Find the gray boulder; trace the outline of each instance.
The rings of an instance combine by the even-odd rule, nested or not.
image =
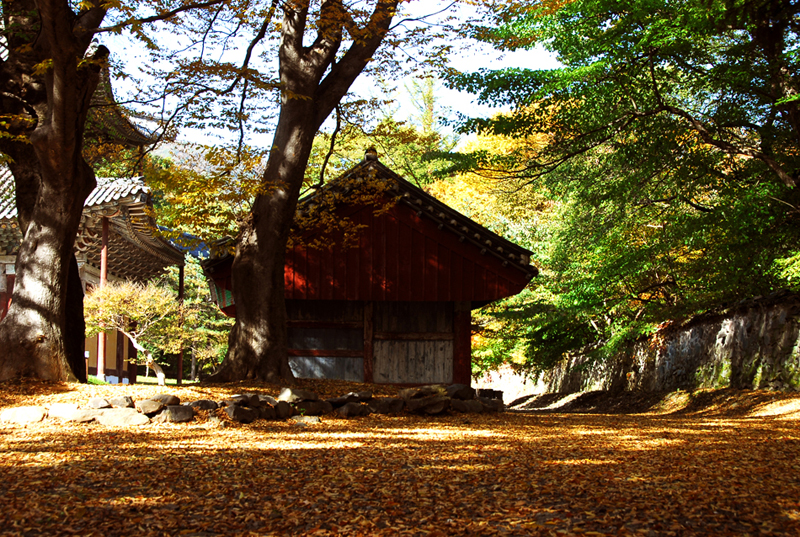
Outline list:
[[[189,403],[186,405],[195,409],[200,410],[214,410],[218,408],[218,404],[214,401],[210,400],[198,400]]]
[[[263,419],[272,420],[276,419],[277,414],[275,408],[274,408],[268,404],[265,404],[258,409],[260,418]]]
[[[343,406],[349,403],[358,402],[360,401],[356,393],[352,392],[345,395],[325,400],[335,408]]]
[[[251,400],[249,396],[243,395],[237,394],[239,395],[234,395],[225,400],[225,406],[230,406],[237,405],[241,406],[250,407]]]
[[[225,411],[232,420],[242,423],[249,424],[259,418],[259,410],[253,409],[239,405],[230,405],[225,407]]]
[[[429,385],[425,386],[404,389],[399,392],[399,396],[405,400],[424,398],[432,396],[446,396],[446,388],[442,385]]]
[[[485,412],[501,412],[504,410],[504,406],[502,400],[494,399],[492,398],[478,397],[478,401],[482,404]]]
[[[165,406],[176,405],[180,405],[180,399],[176,396],[169,394],[165,394],[161,393],[151,398],[152,400],[162,402]]]
[[[503,391],[499,390],[489,389],[478,389],[477,394],[478,398],[482,398],[495,399],[502,401],[503,399]]]
[[[278,398],[278,401],[285,401],[289,403],[294,403],[300,401],[315,401],[319,400],[319,396],[315,393],[310,391],[296,388],[283,388]]]
[[[56,418],[64,420],[69,420],[78,410],[78,405],[71,403],[55,403],[50,405],[48,412],[48,417],[52,418]]]
[[[102,425],[111,426],[136,426],[145,425],[150,423],[150,419],[143,414],[132,408],[112,408],[105,409],[97,415],[95,419]]]
[[[44,407],[34,406],[25,406],[21,407],[17,407],[4,409],[0,414],[0,422],[5,422],[18,424],[22,425],[32,423],[41,422],[46,416],[48,411]]]
[[[475,389],[463,384],[455,384],[447,386],[446,391],[447,396],[452,399],[463,400],[471,400],[475,398],[476,393]]]
[[[333,406],[327,401],[312,400],[310,401],[300,401],[294,404],[294,409],[302,415],[313,416],[323,415],[333,411]]]
[[[290,404],[285,401],[278,401],[274,407],[276,412],[276,417],[279,419],[285,419],[291,417],[293,413],[293,409]]]
[[[99,397],[92,397],[88,402],[89,408],[100,409],[111,408],[110,404],[105,398]]]
[[[357,402],[349,402],[336,410],[336,413],[342,417],[356,417],[369,415],[370,411],[368,406]]]
[[[151,417],[159,413],[163,409],[165,405],[160,401],[148,399],[144,400],[140,400],[135,402],[135,408],[141,413]]]
[[[273,407],[277,405],[278,401],[273,397],[268,395],[259,395],[258,397],[262,405],[267,404]]]
[[[400,398],[377,398],[369,402],[369,408],[372,413],[379,414],[398,414],[402,412],[406,402]]]
[[[193,407],[180,405],[169,405],[162,414],[165,414],[167,421],[174,423],[181,423],[194,421],[194,411]]]
[[[451,399],[451,408],[455,411],[463,413],[480,413],[484,411],[484,405],[479,401],[474,399],[466,400],[455,399]]]
[[[406,407],[412,412],[421,414],[436,415],[440,414],[447,410],[450,406],[450,398],[443,395],[431,395],[431,396],[420,398],[414,398],[406,400]]]
[[[355,393],[355,394],[360,402],[366,402],[372,400],[374,394],[370,391],[360,391]]]
[[[252,393],[243,394],[249,399],[249,407],[254,408],[260,408],[263,404],[258,394]]]
[[[64,419],[69,422],[84,423],[93,421],[97,419],[97,417],[103,413],[103,410],[97,409],[79,409],[67,418]]]
[[[112,407],[119,408],[134,408],[134,403],[133,399],[129,396],[120,396],[109,399],[108,402]]]

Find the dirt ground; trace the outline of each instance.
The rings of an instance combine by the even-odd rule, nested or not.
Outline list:
[[[215,428],[204,413],[192,424],[154,424],[134,429],[59,423],[51,419],[28,427],[0,425],[0,535],[196,536],[257,535],[800,535],[800,394],[723,390],[691,393],[547,395],[529,399],[506,413],[431,417],[409,415],[340,419],[326,415],[318,425],[302,427],[287,421],[257,421],[247,426],[230,422]],[[87,386],[20,382],[0,384],[0,407],[65,402],[85,403],[91,396],[131,395],[135,400],[166,391],[187,400],[253,392],[277,395],[280,386],[246,384],[161,388],[150,386]],[[395,394],[397,388],[307,381],[300,385],[331,397],[355,389],[372,389],[381,396]]]

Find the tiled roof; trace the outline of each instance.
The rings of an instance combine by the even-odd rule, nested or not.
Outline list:
[[[146,201],[150,191],[141,178],[97,178],[97,185],[87,198],[84,204],[84,208],[95,208],[109,203],[118,202],[125,198],[137,199],[141,201]],[[0,220],[14,218],[18,215],[14,195],[15,189],[13,176],[8,168],[4,166],[0,168]]]
[[[87,135],[99,139],[107,138],[116,142],[134,146],[143,146],[150,145],[156,142],[157,137],[140,126],[132,122],[129,114],[124,113],[120,106],[115,100],[111,83],[109,70],[106,68],[101,70],[99,83],[92,97],[87,126]]]
[[[365,159],[347,172],[341,177],[329,183],[323,188],[332,189],[340,188],[339,184],[343,179],[363,177],[372,174],[389,183],[389,190],[400,202],[413,208],[420,217],[424,217],[434,221],[440,229],[456,234],[461,242],[472,244],[485,255],[491,255],[511,265],[532,277],[538,275],[538,269],[530,264],[532,252],[500,236],[428,194],[416,186],[407,181],[376,159]],[[302,212],[315,203],[313,194],[302,199],[298,204],[298,211]]]
[[[141,178],[124,178],[118,179],[98,178],[98,185],[86,200],[75,247],[76,251],[87,259],[88,264],[99,266],[102,217],[109,217],[110,239],[109,272],[118,277],[139,280],[146,280],[156,275],[168,265],[183,265],[183,253],[161,236],[149,211],[150,203],[150,191]],[[13,177],[8,169],[4,167],[0,169],[0,254],[15,255],[22,238],[16,220],[17,212],[13,196],[14,190]]]

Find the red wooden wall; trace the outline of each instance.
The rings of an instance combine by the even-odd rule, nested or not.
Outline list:
[[[378,301],[457,301],[488,302],[516,294],[522,290],[530,279],[528,274],[489,254],[482,255],[480,248],[468,242],[461,242],[455,233],[439,229],[434,221],[417,215],[408,205],[396,204],[388,211],[375,217],[372,208],[362,208],[348,215],[355,225],[361,225],[359,247],[346,249],[340,236],[331,236],[333,247],[320,249],[301,245],[287,251],[285,278],[287,299],[357,300]]]

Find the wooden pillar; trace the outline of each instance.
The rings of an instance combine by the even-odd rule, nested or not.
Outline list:
[[[453,367],[453,383],[470,385],[471,381],[471,306],[470,302],[454,302],[454,315],[453,320],[454,324]]]
[[[176,384],[181,386],[183,377],[184,355],[183,340],[181,335],[181,347],[179,352],[177,370],[178,368]],[[183,265],[179,267],[179,278],[178,299],[182,310],[184,298],[184,267]],[[182,311],[180,320],[182,328],[183,318],[183,314]]]
[[[128,341],[128,376],[130,384],[135,384],[137,379],[138,372],[137,359],[137,351],[132,342]]]
[[[369,383],[374,383],[374,368],[373,364],[374,354],[373,344],[374,326],[374,304],[371,300],[364,303],[364,340],[363,347],[364,357],[363,361],[364,371],[364,382]]]
[[[125,341],[128,339],[120,332],[116,332],[116,371],[119,385],[123,383],[123,374],[125,370],[124,365]]]
[[[102,238],[100,276],[100,288],[104,288],[107,283],[108,267],[109,224],[108,217],[102,217]],[[96,377],[100,380],[105,380],[106,337],[104,332],[98,333],[97,354],[97,366]]]
[[[142,145],[138,145],[138,158],[136,168],[139,175],[143,177],[144,175],[144,150]]]

